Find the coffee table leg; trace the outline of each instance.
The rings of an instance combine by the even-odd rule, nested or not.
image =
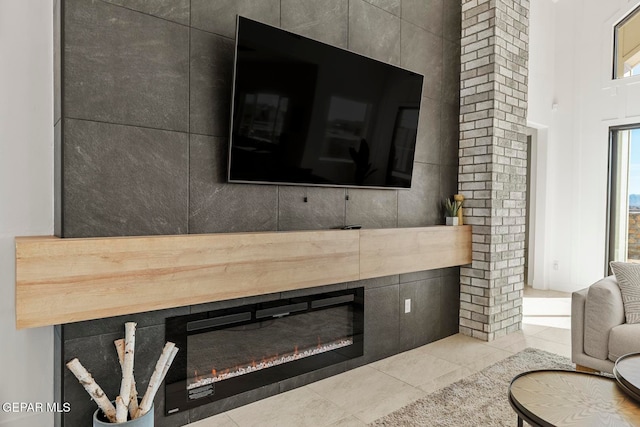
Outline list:
[[[517,427],[523,427],[523,420],[518,414]]]

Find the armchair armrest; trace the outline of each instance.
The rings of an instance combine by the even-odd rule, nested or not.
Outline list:
[[[584,353],[584,324],[585,308],[588,291],[588,287],[572,293],[571,308],[571,344],[572,362],[580,364],[581,362],[580,356]]]
[[[584,311],[584,350],[586,354],[599,359],[607,359],[609,351],[609,333],[612,328],[625,322],[623,302],[619,287],[614,276],[609,276],[597,282],[588,288]]]

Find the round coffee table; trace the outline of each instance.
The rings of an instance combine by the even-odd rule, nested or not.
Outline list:
[[[640,403],[640,353],[633,353],[621,357],[616,361],[613,372],[621,388],[630,396]]]
[[[571,371],[549,370],[541,370],[523,373],[514,378],[509,387],[509,401],[518,416],[518,426],[523,426],[523,420],[534,426],[636,426],[640,425],[640,405],[622,391],[615,380],[598,375]]]

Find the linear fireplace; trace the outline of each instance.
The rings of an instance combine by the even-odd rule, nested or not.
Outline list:
[[[364,315],[364,288],[357,288],[307,296],[281,299],[265,303],[252,304],[234,308],[168,318],[165,323],[167,340],[174,342],[181,349],[165,379],[166,395],[165,413],[169,415],[322,368],[363,355]]]

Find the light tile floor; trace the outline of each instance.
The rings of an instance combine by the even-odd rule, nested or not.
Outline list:
[[[523,330],[495,340],[488,343],[458,334],[444,339],[296,389],[188,425],[192,427],[248,427],[252,426],[303,427],[361,427],[438,389],[448,385],[528,347],[533,347],[570,357],[570,294],[551,291],[542,291],[526,288],[523,306]]]

